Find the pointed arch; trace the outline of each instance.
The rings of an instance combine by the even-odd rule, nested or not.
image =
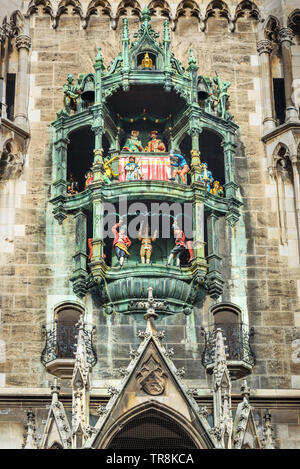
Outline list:
[[[220,17],[224,17],[228,19],[229,21],[230,17],[230,14],[229,9],[226,3],[222,0],[212,0],[208,5],[206,9],[205,18],[206,19],[211,16],[216,17],[216,16]]]
[[[22,13],[18,10],[16,10],[11,14],[10,19],[10,24],[12,24],[16,35],[18,35],[22,33],[23,32],[24,24],[24,17]]]
[[[153,399],[138,405],[126,412],[113,422],[111,424],[101,435],[94,447],[104,449],[110,448],[115,437],[120,436],[120,430],[126,429],[131,424],[137,421],[137,420],[142,421],[143,418],[152,417],[159,419],[167,425],[173,425],[177,427],[181,433],[181,437],[190,441],[190,449],[207,449],[211,447],[205,438],[203,429],[198,429],[193,425],[181,414],[177,411]]]
[[[264,25],[264,34],[266,38],[272,41],[276,41],[277,39],[278,32],[280,28],[280,24],[279,20],[275,16],[271,15],[265,20]]]
[[[138,1],[136,0],[122,0],[119,4],[117,10],[117,15],[116,13],[117,18],[121,17],[122,16],[136,16],[140,17],[141,13],[141,7]]]
[[[30,16],[34,14],[48,14],[52,17],[54,13],[53,10],[50,0],[31,0],[27,11],[26,16]]]
[[[257,21],[261,20],[261,15],[260,11],[258,7],[255,3],[250,0],[242,0],[237,6],[235,12],[235,20],[236,20],[241,17],[253,18],[259,20]]]
[[[289,16],[288,18],[287,25],[292,29],[295,34],[300,35],[300,9],[295,9]]]
[[[200,9],[197,3],[193,0],[183,0],[178,6],[176,12],[176,19],[177,19],[181,16],[186,16],[187,11],[189,11],[189,16],[192,16],[197,18],[200,19]]]
[[[171,10],[169,4],[164,0],[152,0],[148,6],[151,16],[163,17],[167,17],[169,20],[171,17]]]
[[[102,16],[103,16],[107,15],[111,17],[112,15],[112,9],[110,3],[106,0],[92,0],[89,4],[87,10],[87,18],[88,18],[93,15]]]
[[[81,2],[78,0],[61,0],[58,6],[57,11],[57,17],[59,17],[63,14],[76,14],[80,16],[81,17],[83,17],[83,12]]]

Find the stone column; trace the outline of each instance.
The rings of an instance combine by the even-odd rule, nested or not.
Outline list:
[[[28,128],[28,118],[27,114],[28,100],[28,93],[29,89],[28,60],[29,51],[31,46],[31,38],[26,35],[19,35],[16,39],[16,46],[18,50],[18,69],[16,87],[15,110],[15,123],[20,126],[24,128]]]
[[[193,264],[197,264],[201,269],[201,265],[206,274],[206,269],[207,265],[205,259],[205,253],[204,230],[204,205],[205,189],[199,190],[194,194],[193,205],[193,241],[194,259]]]
[[[93,202],[93,239],[92,244],[93,248],[92,263],[96,262],[96,263],[103,259],[103,225],[104,209],[103,202],[97,198]]]
[[[4,54],[3,73],[3,77],[2,98],[2,116],[3,118],[7,118],[7,114],[6,93],[7,84],[8,64],[8,52],[10,41],[9,36],[9,32],[5,29],[3,30],[4,42]]]
[[[85,278],[87,275],[86,267],[87,257],[86,251],[87,249],[87,221],[85,213],[80,209],[75,215],[75,242],[76,244],[75,249],[75,253],[73,257],[74,267],[73,269],[74,273],[74,277],[79,278]]]
[[[263,115],[263,133],[265,134],[269,132],[274,129],[276,125],[273,113],[274,106],[273,87],[270,64],[270,55],[272,51],[272,43],[269,39],[264,39],[257,42],[257,51],[259,55],[260,59],[261,79],[262,111]]]
[[[298,237],[299,247],[300,245],[300,182],[299,171],[298,160],[297,155],[291,157],[292,166],[293,174],[293,181],[295,202],[296,214],[298,233]]]
[[[293,79],[292,70],[291,51],[291,47],[293,36],[293,31],[289,28],[281,28],[278,35],[281,46],[284,77],[285,96],[286,106],[286,122],[295,121],[299,122],[299,112],[296,108],[293,101],[292,96],[293,90],[292,85]]]
[[[207,278],[208,282],[208,288],[210,296],[215,299],[219,297],[222,294],[224,281],[221,272],[220,266],[221,258],[219,255],[219,242],[218,221],[218,217],[216,213],[211,211],[207,218],[207,248],[208,254],[207,259],[209,266]]]

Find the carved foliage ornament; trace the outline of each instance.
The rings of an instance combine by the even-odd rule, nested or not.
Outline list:
[[[263,54],[264,53],[271,54],[273,47],[272,43],[270,40],[266,39],[257,42],[257,51],[259,55]]]
[[[165,390],[166,385],[167,375],[163,371],[160,364],[156,361],[152,354],[148,359],[142,366],[141,370],[136,377],[139,383],[142,390],[146,393],[154,396],[163,394]]]

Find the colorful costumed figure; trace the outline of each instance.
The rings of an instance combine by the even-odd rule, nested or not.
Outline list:
[[[210,191],[211,194],[216,195],[222,197],[224,196],[224,191],[223,186],[221,186],[219,181],[217,180],[216,179],[213,183],[213,187]]]
[[[78,194],[79,190],[79,185],[78,181],[75,180],[72,174],[73,173],[70,173],[69,180],[67,184],[67,195],[70,196],[76,194]]]
[[[139,239],[141,242],[140,255],[142,264],[145,264],[145,256],[146,258],[146,263],[150,265],[150,259],[152,252],[152,242],[156,241],[157,235],[157,229],[155,232],[152,238],[149,234],[149,226],[147,223],[146,230],[146,231],[142,233],[143,224],[141,227],[139,231]]]
[[[120,267],[122,267],[124,260],[124,258],[129,256],[128,248],[130,247],[131,243],[131,242],[127,235],[127,229],[126,225],[121,225],[120,227],[120,223],[116,223],[112,228],[113,236],[114,234],[114,239],[113,244],[117,258],[120,264]],[[120,220],[122,223],[122,218]],[[119,227],[119,232],[118,230]]]
[[[87,187],[94,181],[93,173],[91,170],[87,172],[85,176],[86,181],[85,184],[84,190],[88,188]]]
[[[123,150],[130,152],[143,152],[143,148],[140,140],[138,140],[139,131],[135,130],[132,130],[131,133],[131,137],[127,139],[123,148]]]
[[[143,178],[141,173],[140,170],[140,166],[135,162],[135,158],[134,156],[130,156],[129,158],[129,162],[125,165],[124,169],[126,174],[126,181],[135,180],[139,180]]]
[[[186,184],[186,179],[185,175],[190,171],[189,167],[183,155],[176,153],[172,150],[170,152],[170,159],[174,168],[171,179],[169,180],[175,180],[177,174],[179,175],[181,179],[183,184]]]
[[[114,160],[119,159],[119,156],[118,155],[111,158],[107,157],[104,162],[103,168],[104,166],[104,172],[103,179],[105,183],[110,184],[112,183],[111,179],[113,178],[111,177],[118,177],[120,173],[116,173],[112,170],[111,165],[111,164]]]
[[[200,165],[201,171],[199,178],[200,182],[204,183],[207,187],[207,191],[210,192],[212,183],[213,183],[214,179],[212,175],[212,172],[208,170],[208,166],[207,163],[203,163]]]
[[[175,245],[171,251],[168,261],[167,265],[171,265],[172,260],[176,257],[176,266],[180,268],[180,259],[186,248],[185,237],[185,236],[184,232],[180,229],[176,223],[173,224],[175,239]]]
[[[145,148],[145,152],[165,152],[166,150],[165,144],[161,141],[163,140],[157,138],[157,136],[158,132],[154,130],[155,131],[151,131],[149,135],[150,135],[151,139]]]

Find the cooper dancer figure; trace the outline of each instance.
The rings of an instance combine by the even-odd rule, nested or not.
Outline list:
[[[120,264],[121,268],[124,262],[124,258],[129,256],[128,248],[131,246],[131,242],[127,235],[127,228],[124,224],[120,226],[120,223],[116,223],[112,228],[113,236],[114,234],[114,239],[113,244],[117,258]],[[122,223],[122,216],[120,220]],[[119,232],[118,230],[119,227]]]
[[[176,266],[180,268],[180,258],[181,256],[184,252],[186,248],[185,238],[185,234],[184,233],[178,226],[175,221],[173,225],[175,238],[175,245],[171,251],[168,261],[167,265],[170,265],[174,258],[176,258]]]

